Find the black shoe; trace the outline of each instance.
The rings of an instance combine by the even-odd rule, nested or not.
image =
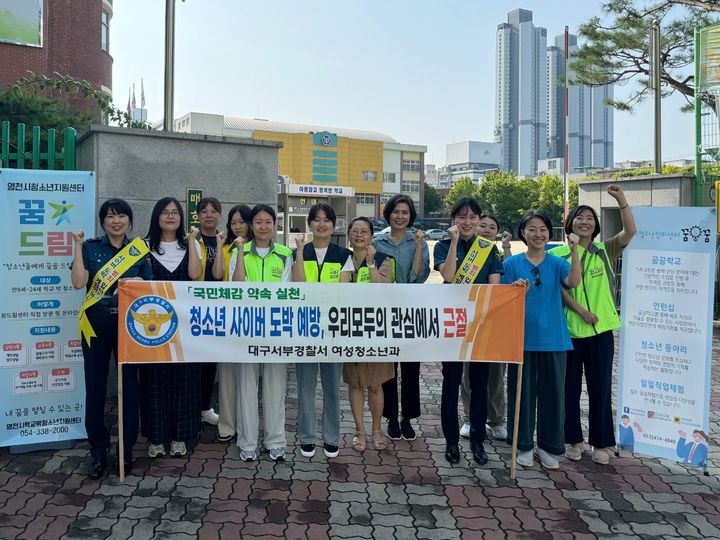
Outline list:
[[[402,437],[404,440],[411,441],[416,439],[416,433],[412,427],[409,419],[403,419],[400,423],[400,428]]]
[[[397,420],[389,420],[388,423],[387,434],[390,439],[395,440],[399,440],[402,438],[402,434],[400,426]]]
[[[134,465],[134,462],[130,459],[126,459],[124,462],[124,473],[126,476],[130,474]],[[116,471],[118,476],[119,476],[120,471],[119,470],[119,462],[118,462]]]
[[[106,457],[104,456],[102,457],[93,457],[88,476],[91,480],[96,480],[102,477],[104,473],[106,465]]]
[[[338,446],[325,443],[324,446],[324,453],[326,457],[330,458],[334,458],[338,456],[339,452],[339,448]]]
[[[473,458],[477,463],[481,465],[485,465],[488,461],[488,457],[486,451],[485,453],[484,447],[482,442],[476,442],[471,444],[472,454],[473,454]]]
[[[234,435],[221,435],[218,433],[216,439],[217,437],[217,441],[224,443],[230,442],[233,439]]]
[[[445,457],[448,462],[452,464],[457,464],[460,460],[460,456],[459,449],[457,444],[453,445],[446,445]]]

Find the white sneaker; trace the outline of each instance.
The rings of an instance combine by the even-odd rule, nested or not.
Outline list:
[[[207,424],[212,425],[217,425],[219,420],[219,415],[215,412],[213,408],[207,410],[201,411],[201,421]]]
[[[601,465],[605,465],[609,464],[610,458],[609,454],[605,448],[594,448],[592,454],[592,460],[593,462]]]
[[[165,448],[163,444],[148,444],[148,456],[151,458],[155,458],[162,455],[163,457],[166,453]]]
[[[565,455],[568,459],[573,461],[577,461],[581,460],[584,449],[584,442],[579,443],[571,444],[566,445]]]
[[[285,461],[286,456],[284,447],[279,447],[277,448],[273,448],[269,450],[269,454],[270,458],[274,461]]]
[[[530,451],[518,452],[516,459],[517,464],[521,465],[523,467],[528,468],[532,467],[534,463],[533,458],[533,450],[528,450]]]
[[[486,427],[492,435],[494,439],[499,440],[506,440],[508,435],[507,429],[505,425],[500,424],[500,425],[493,426],[487,425]]]
[[[464,438],[469,439],[470,437],[470,431],[471,427],[469,422],[465,422],[461,428],[460,431],[460,435]]]
[[[170,448],[170,456],[175,457],[181,457],[187,455],[187,450],[185,442],[179,441],[172,441]]]
[[[255,451],[249,451],[241,450],[240,455],[241,460],[247,462],[251,462],[256,460],[257,459],[257,455]]]
[[[559,469],[559,463],[557,457],[551,454],[540,448],[536,448],[536,452],[541,462],[542,467],[549,469]]]

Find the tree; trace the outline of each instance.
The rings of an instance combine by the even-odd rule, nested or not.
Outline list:
[[[15,89],[0,91],[0,119],[9,121],[13,125],[24,123],[27,130],[26,140],[27,142],[32,126],[41,126],[40,139],[40,152],[47,152],[47,138],[48,130],[55,129],[56,133],[56,147],[61,148],[65,146],[64,135],[64,129],[68,127],[80,128],[93,122],[96,116],[94,112],[80,110],[70,105],[64,100],[57,98],[45,98],[19,92]],[[15,129],[11,129],[9,140],[10,147],[16,150],[18,143]],[[61,165],[56,163],[56,167]]]
[[[514,172],[499,171],[488,173],[479,188],[479,201],[483,212],[494,216],[499,222],[503,230],[514,231],[519,223],[521,218],[534,204],[537,199],[538,185],[536,181],[531,179],[520,180]]]
[[[453,186],[448,193],[445,199],[445,203],[447,210],[451,209],[455,202],[462,197],[470,197],[478,200],[478,185],[474,184],[469,177],[461,177]]]
[[[441,211],[443,206],[443,201],[435,188],[427,183],[424,183],[424,211],[423,215],[428,216],[429,214]]]
[[[7,120],[12,124],[24,123],[28,126],[41,126],[44,131],[53,128],[60,132],[66,127],[78,127],[91,123],[95,117],[95,113],[78,109],[69,105],[60,98],[43,98],[11,89],[0,91],[0,119]]]
[[[29,76],[19,79],[12,88],[18,93],[53,99],[61,98],[65,100],[84,99],[94,103],[101,114],[106,116],[107,120],[121,127],[126,127],[148,129],[153,129],[147,122],[133,120],[126,111],[122,111],[113,105],[111,96],[100,90],[95,89],[89,82],[54,72],[51,77],[31,72]],[[94,117],[99,121],[99,116]]]
[[[660,21],[662,40],[660,76],[666,96],[678,92],[688,101],[682,110],[692,110],[695,84],[692,66],[694,58],[693,41],[695,28],[710,25],[716,20],[707,12],[719,10],[718,1],[690,0],[659,0],[647,7],[639,0],[611,0],[603,4],[603,11],[610,20],[604,24],[597,15],[579,27],[578,34],[586,41],[573,56],[571,67],[575,74],[574,83],[589,85],[617,84],[623,86],[636,79],[638,85],[625,101],[611,100],[609,104],[620,110],[631,111],[635,105],[651,95],[650,75],[649,37],[654,19]],[[714,97],[704,94],[701,98],[709,107],[714,107]]]

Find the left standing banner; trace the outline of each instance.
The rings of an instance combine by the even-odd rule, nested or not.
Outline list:
[[[94,231],[95,176],[90,172],[0,169],[1,209],[0,218],[7,242],[0,255],[0,269],[3,277],[0,283],[0,341],[2,348],[0,359],[0,398],[3,420],[0,426],[0,447],[86,438],[84,426],[84,379],[82,350],[78,329],[78,313],[85,292],[74,290],[70,280],[70,269],[74,248],[72,234],[74,230]]]

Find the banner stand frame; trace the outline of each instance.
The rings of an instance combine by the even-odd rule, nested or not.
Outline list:
[[[123,411],[124,407],[123,398],[123,379],[124,363],[118,363],[117,377],[118,381],[117,391],[118,401],[118,456],[119,478],[122,483],[125,479],[124,439],[124,432]]]
[[[517,446],[519,426],[519,419],[522,390],[523,363],[518,364],[518,373],[516,387],[516,397],[513,427],[513,433],[511,457],[511,479],[516,481],[516,474],[517,464],[516,460],[517,454]]]

